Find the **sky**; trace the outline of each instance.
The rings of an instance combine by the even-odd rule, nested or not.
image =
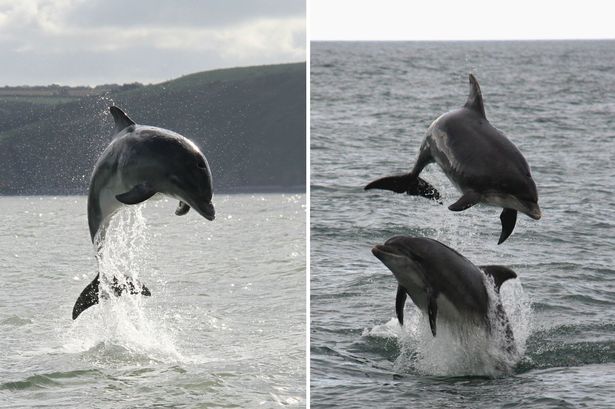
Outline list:
[[[486,0],[310,0],[310,40],[342,40],[478,40],[549,39],[615,39],[615,2],[608,0],[507,0],[501,1]]]
[[[305,0],[0,0],[0,85],[91,85],[134,82],[151,83],[159,82],[196,72],[218,68],[306,61],[306,33]]]

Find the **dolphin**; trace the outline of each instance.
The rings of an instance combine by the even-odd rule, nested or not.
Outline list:
[[[486,117],[480,87],[474,75],[469,74],[470,90],[468,99],[462,108],[445,113],[436,119],[429,127],[413,169],[407,174],[385,177],[374,181],[365,186],[365,190],[374,189],[383,189],[411,195],[418,195],[437,200],[440,198],[439,192],[431,185],[418,176],[428,164],[436,162],[450,180],[463,195],[447,208],[453,211],[461,211],[480,203],[504,208],[500,216],[502,229],[498,244],[503,243],[510,235],[515,227],[518,211],[523,213],[536,220],[540,219],[542,215],[538,202],[537,190],[527,162],[515,145],[501,132],[490,124]]]
[[[412,300],[428,317],[432,335],[436,337],[438,321],[453,323],[467,322],[484,327],[490,332],[494,329],[489,317],[490,305],[495,305],[495,316],[504,326],[508,350],[514,350],[514,341],[513,332],[499,298],[500,287],[506,280],[518,277],[514,271],[504,266],[488,265],[478,267],[456,251],[433,239],[419,237],[395,236],[386,241],[383,245],[376,245],[372,250],[373,255],[390,269],[398,282],[396,301],[396,313],[399,323],[403,326],[404,307],[408,294]],[[486,285],[485,276],[492,277],[497,300],[491,300]]]
[[[116,134],[111,142],[96,162],[90,181],[87,206],[89,228],[91,239],[97,250],[97,260],[104,242],[106,230],[113,214],[122,206],[141,203],[157,193],[161,193],[180,200],[175,214],[184,215],[192,208],[209,221],[215,219],[215,211],[212,202],[213,188],[211,170],[205,157],[196,145],[185,137],[172,131],[152,126],[138,125],[119,108],[111,105],[110,110],[115,122]],[[72,317],[74,321],[84,310],[99,302],[100,277],[98,273],[93,281],[84,289],[74,305]],[[133,294],[152,295],[147,287],[126,277],[126,284],[121,284],[115,276],[109,285],[117,297],[126,291]]]

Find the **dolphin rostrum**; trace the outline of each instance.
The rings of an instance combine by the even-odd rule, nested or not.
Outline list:
[[[536,186],[530,172],[530,168],[520,151],[505,135],[490,124],[486,117],[480,87],[475,77],[470,73],[470,91],[467,101],[462,108],[443,114],[430,125],[413,169],[407,174],[384,177],[368,184],[365,189],[384,189],[438,200],[440,196],[438,190],[418,176],[428,164],[435,162],[439,165],[449,179],[463,195],[448,208],[453,211],[461,211],[480,203],[504,208],[500,216],[502,229],[498,244],[504,242],[511,234],[515,226],[518,211],[523,213],[536,220],[540,219],[542,214],[539,206]]]
[[[117,133],[97,161],[90,181],[87,207],[89,228],[91,239],[97,250],[97,260],[104,243],[106,230],[113,214],[123,205],[131,205],[141,203],[157,193],[161,193],[179,199],[179,204],[175,214],[184,215],[192,208],[208,220],[214,220],[215,213],[212,201],[213,189],[211,172],[208,162],[197,146],[187,138],[172,131],[152,126],[138,125],[119,108],[113,106],[109,108],[115,122]],[[84,289],[74,305],[72,318],[76,319],[83,311],[99,301],[100,274],[97,274],[93,281]],[[117,297],[126,291],[135,294],[150,295],[149,289],[127,277],[126,284],[121,284],[115,276],[109,285]]]

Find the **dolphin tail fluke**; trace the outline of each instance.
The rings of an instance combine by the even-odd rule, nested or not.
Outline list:
[[[111,288],[116,296],[121,296],[125,292],[134,295],[138,295],[151,296],[151,292],[146,286],[135,280],[127,276],[123,279],[125,280],[124,284],[118,281],[117,277],[113,277],[111,284]]]
[[[430,184],[421,178],[410,173],[408,174],[385,177],[374,181],[365,186],[364,190],[376,189],[389,190],[398,193],[406,193],[410,195],[422,196],[429,199],[439,200],[440,196],[439,192]]]
[[[83,311],[99,302],[99,287],[100,283],[99,278],[99,274],[97,274],[93,281],[89,284],[85,288],[80,295],[77,300],[73,308],[72,319],[75,320]]]
[[[84,311],[90,307],[99,303],[100,293],[100,274],[97,274],[93,281],[84,289],[78,298],[73,308],[72,319],[74,320]],[[151,296],[150,290],[144,285],[129,277],[125,277],[125,282],[121,283],[115,276],[109,285],[115,296],[119,296],[126,292],[133,294],[140,294],[146,296]]]
[[[509,208],[505,208],[502,212],[500,216],[502,227],[501,234],[498,243],[498,245],[504,242],[512,233],[514,229],[516,223],[517,215],[517,211]]]

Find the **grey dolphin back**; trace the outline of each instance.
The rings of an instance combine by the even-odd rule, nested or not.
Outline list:
[[[486,119],[486,118],[481,90],[477,80],[474,75],[470,73],[469,76],[470,89],[468,97],[464,107],[472,110],[476,112]]]
[[[109,109],[112,115],[115,122],[116,130],[118,133],[127,127],[135,124],[135,122],[124,112],[119,108],[115,106],[111,106]]]

